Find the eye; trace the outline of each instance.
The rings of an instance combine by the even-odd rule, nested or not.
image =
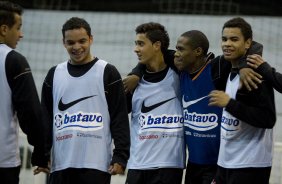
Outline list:
[[[81,44],[83,44],[87,42],[87,40],[85,39],[83,39],[78,42]]]
[[[138,46],[142,47],[143,46],[146,44],[142,41],[135,41],[135,45]]]
[[[66,45],[71,45],[69,46],[74,45],[75,42],[71,41],[66,41]]]
[[[234,37],[235,38],[231,38],[231,41],[235,42],[239,40],[238,38]]]
[[[222,41],[226,41],[227,39],[224,37],[222,37]]]

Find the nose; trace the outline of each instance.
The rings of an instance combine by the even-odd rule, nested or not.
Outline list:
[[[139,47],[136,45],[134,48],[134,52],[137,53],[139,52]]]
[[[174,57],[179,57],[180,55],[177,49],[175,53],[174,52]]]
[[[24,37],[23,32],[21,30],[19,36],[20,39]]]
[[[231,42],[228,38],[227,40],[222,41],[222,46],[230,46]]]
[[[73,49],[79,49],[81,47],[79,43],[75,42],[77,43],[73,44]]]

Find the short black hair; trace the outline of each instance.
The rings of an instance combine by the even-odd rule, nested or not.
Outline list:
[[[204,57],[207,53],[209,48],[209,42],[205,34],[198,30],[191,30],[186,32],[181,35],[183,37],[189,38],[189,44],[193,50],[199,47],[202,48]]]
[[[78,29],[83,28],[85,29],[89,37],[92,35],[91,32],[91,28],[89,24],[85,19],[77,17],[73,17],[71,18],[65,22],[62,28],[63,39],[64,37],[65,39],[65,32],[68,30]]]
[[[240,17],[236,17],[231,19],[226,22],[225,23],[223,26],[222,31],[226,28],[239,28],[241,31],[243,35],[245,40],[251,39],[252,41],[253,37],[253,33],[252,30],[251,25],[242,18]]]
[[[147,38],[153,43],[160,41],[161,43],[161,47],[162,53],[165,53],[167,50],[169,46],[169,42],[170,42],[169,36],[164,26],[158,23],[154,22],[150,22],[142,24],[138,26],[137,26],[135,30],[136,34],[142,34],[142,33],[146,34]]]
[[[11,28],[16,22],[15,18],[15,14],[17,14],[21,16],[23,13],[23,9],[20,5],[7,1],[0,1],[0,26],[2,25],[6,25]]]

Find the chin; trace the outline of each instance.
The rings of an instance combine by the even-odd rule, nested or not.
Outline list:
[[[142,64],[147,64],[145,61],[139,60],[139,63]]]
[[[228,61],[230,61],[234,60],[234,57],[230,56],[225,56],[224,54],[224,59]]]
[[[175,68],[176,66],[177,70],[182,71],[183,70],[183,66],[179,64],[175,63]]]

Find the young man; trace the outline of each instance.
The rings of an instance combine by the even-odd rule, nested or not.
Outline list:
[[[189,153],[189,158],[186,171],[185,184],[210,184],[214,178],[217,167],[217,161],[219,149],[220,131],[220,125],[222,112],[222,108],[208,106],[208,94],[215,89],[224,90],[231,67],[230,63],[226,61],[220,56],[212,60],[213,56],[211,53],[207,54],[209,47],[209,42],[205,35],[201,32],[196,30],[192,30],[184,33],[180,36],[177,42],[174,62],[168,59],[166,61],[170,67],[176,67],[181,72],[180,77],[180,81],[184,120],[185,138]],[[263,48],[260,44],[254,42],[252,48],[255,50],[251,51],[257,53]],[[250,74],[256,76],[255,72]]]
[[[273,68],[266,62],[263,60],[261,56],[257,55],[251,55],[247,57],[248,65],[257,70],[257,72],[261,74],[265,79],[266,80],[272,84],[272,85],[278,92],[282,93],[282,74],[278,72]]]
[[[222,47],[224,58],[232,63],[232,71],[228,79],[225,92],[215,90],[210,93],[210,106],[224,107],[221,124],[221,136],[217,175],[214,183],[223,184],[247,184],[251,183],[262,184],[268,184],[269,180],[272,162],[273,138],[273,128],[276,118],[274,99],[274,93],[271,85],[263,81],[256,90],[249,91],[240,84],[238,73],[238,67],[251,45],[252,39],[252,30],[250,25],[243,18],[233,18],[225,23],[222,30]]]
[[[226,79],[230,70],[230,65],[222,61],[222,67],[220,67],[220,60],[209,60],[214,58],[212,53],[207,56],[207,54],[209,47],[209,42],[206,36],[201,32],[196,30],[192,30],[182,34],[179,38],[177,42],[174,63],[180,72],[181,70],[180,79],[183,111],[184,117],[184,124],[185,138],[189,154],[185,180],[185,184],[211,184],[216,172],[219,146],[220,118],[221,120],[222,109],[217,107],[209,107],[207,95],[214,89],[224,89],[225,87]]]
[[[90,47],[93,42],[90,25],[83,19],[77,17],[73,17],[66,21],[62,28],[63,39],[63,43],[70,57],[70,59],[50,69],[43,84],[42,95],[42,104],[49,116],[50,140],[50,149],[52,145],[51,169],[50,184],[73,184],[77,183],[86,184],[94,183],[99,184],[110,184],[111,174],[123,174],[129,157],[129,148],[130,144],[128,116],[126,106],[126,101],[120,74],[114,66],[107,63],[106,61],[99,59],[90,53]],[[112,138],[114,141],[114,148],[112,157]]]
[[[49,170],[47,168],[48,158],[44,156],[44,142],[42,134],[43,130],[42,117],[42,113],[39,100],[31,70],[27,61],[24,56],[14,50],[17,44],[23,36],[21,29],[22,23],[22,15],[23,9],[19,5],[4,1],[0,1],[0,83],[0,93],[1,95],[0,104],[0,173],[1,183],[18,184],[19,182],[20,164],[21,164],[20,157],[19,145],[18,141],[19,137],[19,126],[26,135],[29,143],[34,146],[32,157],[32,165],[42,167],[44,172]]]
[[[183,137],[183,121],[179,89],[179,77],[174,71],[165,64],[164,59],[164,55],[169,45],[169,37],[165,27],[158,23],[150,22],[139,25],[136,29],[135,51],[138,57],[139,63],[144,64],[146,68],[144,75],[140,81],[132,96],[132,100],[128,100],[132,106],[131,121],[131,137],[130,158],[128,162],[128,172],[126,184],[181,184],[184,165],[185,163],[185,153]]]

